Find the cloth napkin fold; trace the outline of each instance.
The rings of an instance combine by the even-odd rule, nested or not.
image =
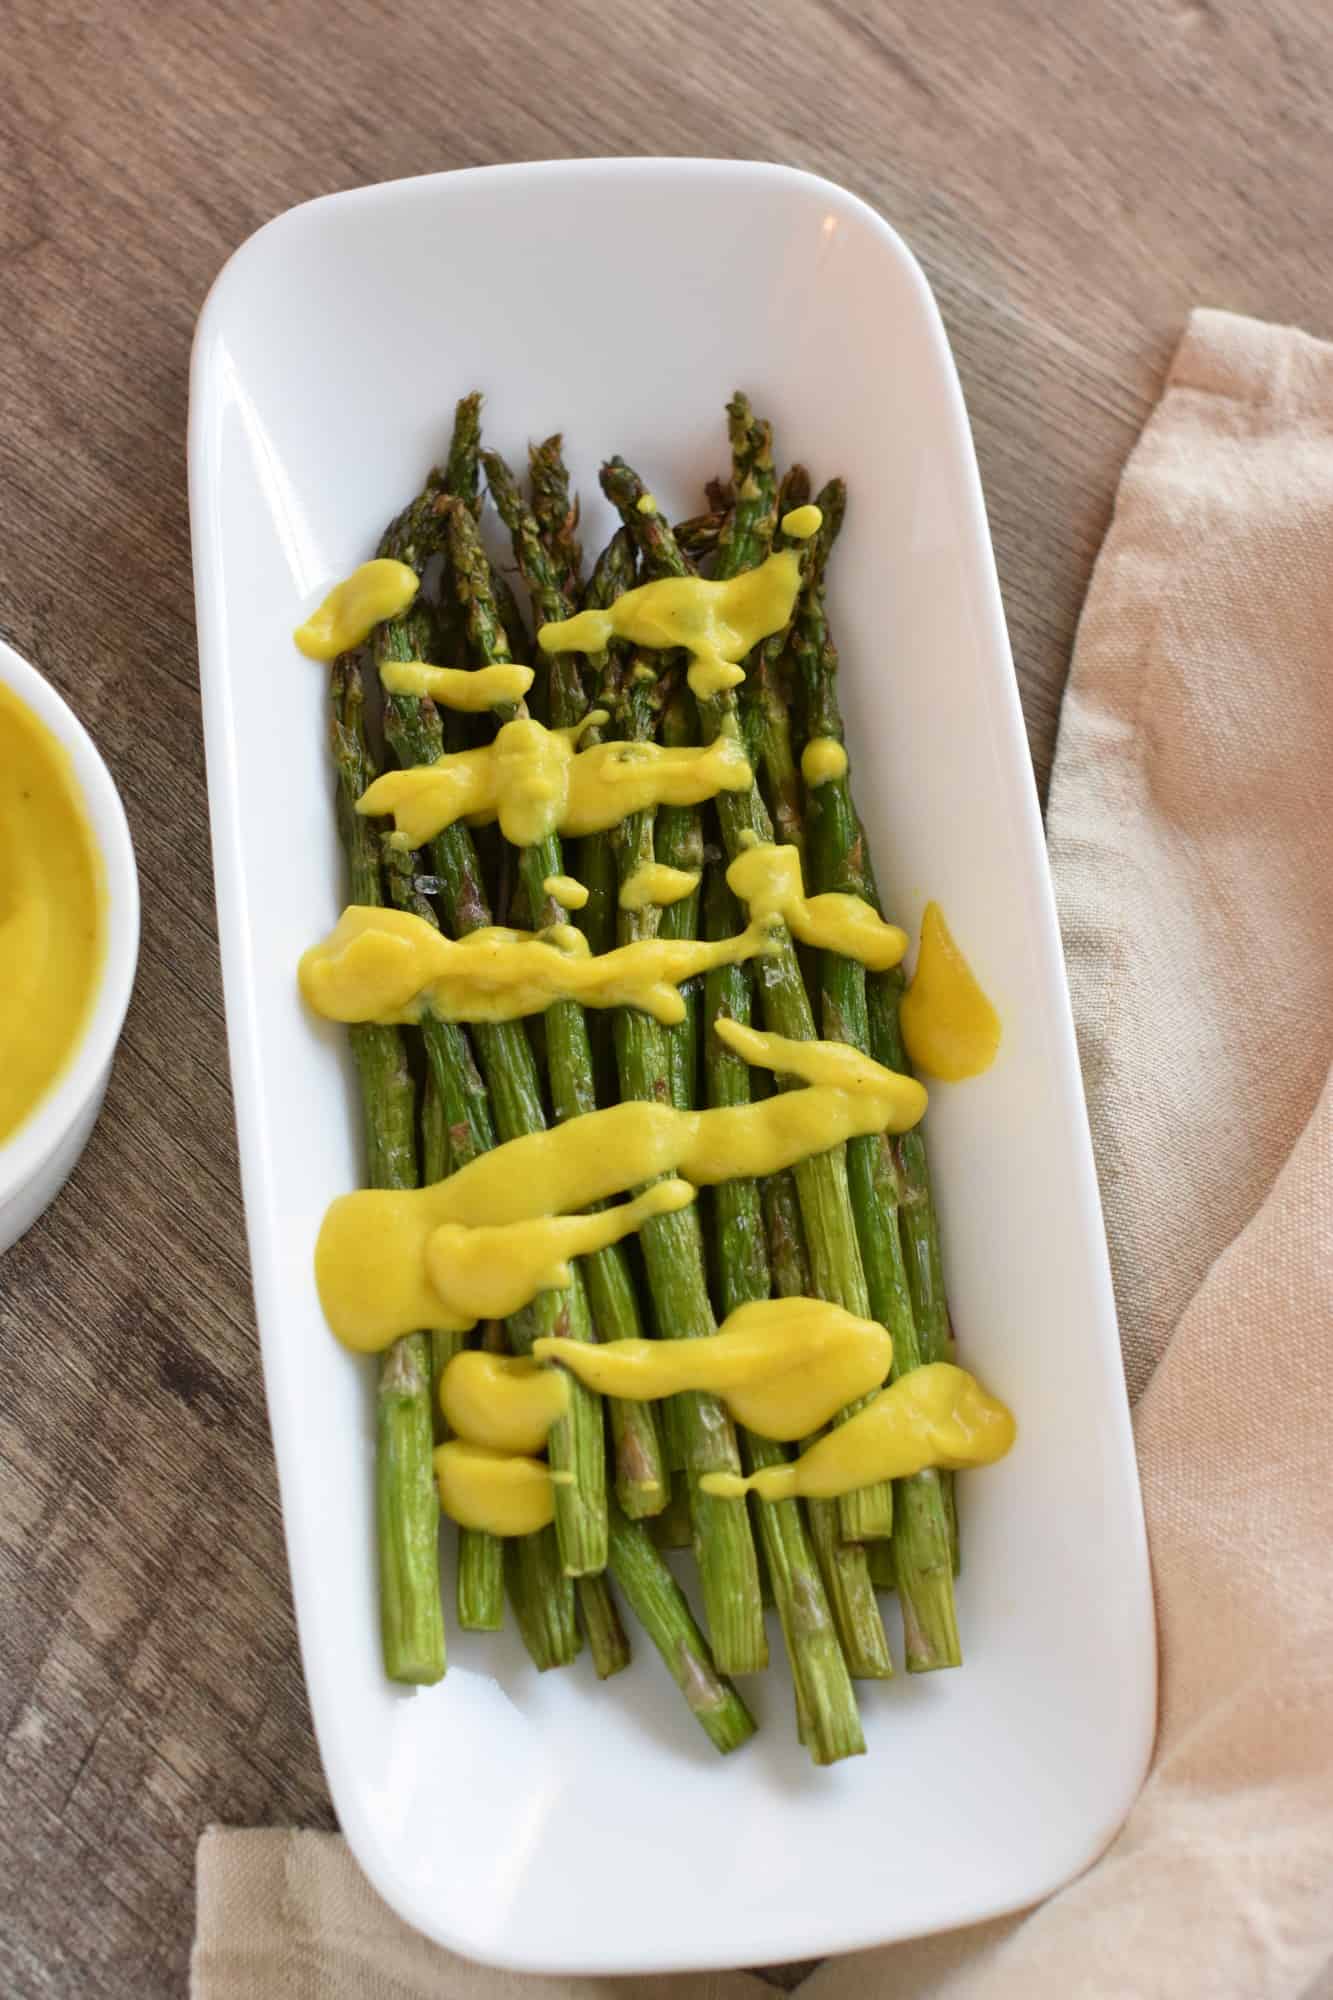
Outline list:
[[[1084,1877],[1027,1915],[822,1965],[800,1988],[803,2000],[1312,2000],[1333,1993],[1333,1497],[1328,1418],[1333,1401],[1333,348],[1295,331],[1203,311],[1193,315],[1158,406],[1127,467],[1080,626],[1057,750],[1048,832],[1116,1284],[1153,1561],[1161,1656],[1160,1729],[1152,1771],[1124,1829]],[[645,1979],[533,1979],[479,1969],[418,1938],[381,1903],[335,1835],[210,1830],[199,1845],[194,2000],[617,2000],[761,2000],[768,1989],[746,1972]]]

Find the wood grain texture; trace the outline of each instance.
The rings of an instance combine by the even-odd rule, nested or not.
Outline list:
[[[936,0],[932,8],[817,0],[795,7],[652,0],[615,11],[588,1],[391,12],[371,0],[276,0],[261,12],[228,0],[123,0],[103,6],[10,4],[0,94],[0,629],[74,698],[124,788],[146,897],[142,973],[104,1118],[65,1198],[0,1267],[0,1982],[7,1995],[152,2000],[184,1990],[194,1840],[206,1821],[331,1823],[297,1662],[248,1288],[215,953],[182,456],[190,331],[207,286],[231,249],[272,214],[315,193],[458,165],[581,153],[694,153],[786,159],[835,177],[880,206],[920,253],[946,317],[972,411],[1036,768],[1044,785],[1075,620],[1123,460],[1146,414],[1189,306],[1203,302],[1333,331],[1333,184],[1327,172],[1333,23],[1323,0]]]

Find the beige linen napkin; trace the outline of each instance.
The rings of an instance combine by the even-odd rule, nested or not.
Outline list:
[[[1048,828],[1131,1385],[1154,1569],[1162,1668],[1159,1734],[1153,1771],[1120,1836],[1083,1878],[1028,1915],[824,1965],[800,1988],[804,2000],[1203,2000],[1309,2000],[1325,1991],[1333,1945],[1333,1496],[1333,1090],[1333,349],[1298,333],[1204,311],[1193,315],[1160,404],[1128,466],[1079,632],[1058,748]],[[766,1989],[748,1973],[641,1980],[527,1979],[484,1971],[425,1943],[388,1912],[333,1835],[212,1831],[200,1843],[195,2000],[502,2000],[565,2000],[609,1994],[656,2000],[760,2000]]]

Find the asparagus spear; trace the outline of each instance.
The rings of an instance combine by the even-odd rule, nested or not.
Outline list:
[[[674,533],[677,546],[697,564],[714,555],[725,517],[725,510],[710,510],[699,515],[688,518],[675,524]]]
[[[577,602],[583,587],[583,554],[578,532],[580,509],[577,497],[571,498],[569,473],[563,457],[563,438],[557,433],[529,449],[529,468],[533,499],[532,508],[543,543],[559,575],[565,596],[572,602]]]
[[[658,1547],[665,1549],[688,1549],[692,1542],[689,1481],[683,1471],[677,1471],[671,1479],[671,1491],[666,1507],[651,1523],[654,1541]]]
[[[436,1109],[441,1129],[438,1140],[430,1131],[423,1111],[423,1163],[426,1181],[438,1180],[494,1146],[495,1136],[489,1108],[465,1029],[426,1014],[419,1025],[428,1066],[428,1105]],[[474,1529],[460,1528],[456,1605],[462,1629],[499,1630],[503,1615],[503,1564],[499,1539]],[[412,855],[384,841],[385,871],[393,903],[434,927],[438,924],[432,904],[417,886]],[[438,1435],[442,1424],[438,1384],[445,1365],[465,1345],[462,1334],[432,1333],[433,1412]]]
[[[681,1590],[644,1524],[626,1519],[613,1498],[610,1505],[610,1568],[616,1581],[684,1695],[688,1706],[719,1752],[725,1754],[737,1748],[754,1733],[755,1724],[739,1694],[718,1669]]]
[[[433,1076],[428,1072],[425,1078],[421,1098],[420,1127],[421,1178],[429,1186],[450,1172],[447,1115]],[[446,1432],[440,1400],[440,1384],[445,1368],[464,1343],[462,1335],[436,1329],[430,1332],[430,1390],[433,1440],[437,1445],[444,1440]]]
[[[563,1571],[556,1528],[548,1526],[537,1534],[510,1539],[504,1543],[505,1582],[517,1623],[528,1654],[539,1671],[571,1664],[580,1650],[581,1640],[576,1621],[574,1581]]]
[[[758,1563],[746,1513],[698,1490],[697,1477],[709,1469],[740,1465],[734,1429],[718,1397],[692,1391],[673,1398],[667,1436],[676,1435],[689,1479],[693,1539],[702,1581],[709,1628],[718,1660],[729,1672],[759,1671],[767,1661]],[[706,1283],[702,1234],[696,1207],[652,1220],[640,1233],[659,1328],[666,1337],[692,1338],[717,1331]],[[672,1065],[665,1031],[650,1017],[627,1009],[617,1012],[615,1037],[624,1099],[671,1100]],[[658,911],[622,912],[622,940],[649,935]],[[621,866],[624,880],[640,859],[652,859],[650,827],[646,854],[629,849]]]
[[[741,703],[748,741],[754,751],[778,841],[803,849],[802,787],[792,744],[789,688],[783,684],[782,670],[787,649],[787,633],[777,633],[761,643],[750,658]],[[804,466],[796,465],[784,477],[777,507],[779,526],[774,537],[775,547],[790,546],[779,524],[788,512],[810,500],[810,477]]]
[[[586,1391],[577,1395],[571,1387],[570,1412],[553,1427],[548,1445],[553,1466],[574,1476],[556,1489],[556,1526],[563,1566],[572,1575],[595,1573],[605,1566],[605,1456],[599,1402]],[[473,1039],[489,1090],[497,1135],[505,1140],[544,1128],[545,1114],[532,1048],[521,1022],[475,1024]],[[429,844],[430,860],[448,927],[458,937],[493,921],[470,829],[460,824],[446,829]],[[517,1351],[527,1353],[538,1334],[589,1340],[594,1336],[581,1270],[576,1266],[568,1289],[544,1292],[508,1324]],[[430,763],[444,751],[439,713],[428,699],[385,694],[385,734],[402,764]],[[425,494],[388,530],[380,550],[422,571],[435,549],[443,510],[451,520],[473,520],[467,507],[451,499]],[[429,656],[430,632],[426,614],[416,605],[405,614],[378,627],[373,640],[375,663]]]
[[[855,1697],[825,1590],[797,1501],[755,1505],[768,1571],[792,1669],[803,1738],[817,1764],[827,1764],[865,1751]],[[749,1301],[769,1298],[771,1282],[760,1190],[753,1179],[735,1179],[714,1189],[712,1207],[718,1295],[724,1315]],[[728,966],[708,973],[704,1004],[708,1103],[715,1106],[740,1105],[751,1098],[750,1067],[709,1031],[719,1015],[748,1024],[751,1017],[751,978],[745,966]],[[705,934],[713,939],[734,935],[741,919],[720,868],[710,869],[705,900]],[[788,1461],[784,1446],[740,1429],[741,1456],[748,1472]]]
[[[558,1122],[595,1110],[597,1101],[593,1056],[586,1015],[576,1003],[565,1001],[547,1010],[543,1023],[554,1113]],[[666,1486],[656,1419],[644,1404],[616,1400],[611,1410],[617,1481],[633,1516],[653,1514],[666,1503]],[[508,657],[492,619],[483,570],[484,559],[467,512],[455,508],[449,515],[448,531],[455,588],[467,616],[473,646],[483,665]],[[627,1251],[614,1244],[582,1260],[597,1338],[640,1338],[642,1330]],[[525,509],[503,462],[484,453],[489,484],[513,530],[525,577],[539,578],[553,601],[561,602],[534,517]],[[560,842],[553,835],[520,851],[519,876],[538,925],[559,919],[564,913],[545,892],[544,881],[564,872]],[[575,664],[566,658],[554,663],[549,685],[552,717],[556,727],[578,721],[586,704]],[[601,1401],[586,1390],[570,1411],[583,1423],[601,1428]]]
[[[382,1651],[387,1675],[396,1681],[427,1684],[440,1680],[445,1670],[445,1641],[439,1577],[439,1506],[432,1465],[431,1360],[427,1335],[415,1332],[397,1341],[381,1359],[377,1400],[376,1502]],[[418,1183],[414,1087],[402,1034],[395,1028],[364,1025],[350,1029],[364,1115],[368,1180],[377,1188],[411,1188]],[[374,829],[352,809],[373,774],[363,725],[360,663],[346,654],[335,663],[332,674],[332,745],[338,780],[338,817],[352,900],[370,905],[384,901]]]
[[[576,1600],[581,1624],[586,1634],[597,1677],[603,1681],[631,1665],[631,1648],[607,1576],[602,1575],[579,1578],[576,1583]]]
[[[898,1483],[894,1565],[905,1628],[907,1667],[912,1672],[959,1665],[961,1657],[953,1590],[949,1516],[934,1468]],[[894,1377],[919,1366],[924,1358],[915,1321],[899,1222],[898,1183],[891,1146],[883,1134],[848,1142],[848,1175],[873,1314],[887,1326],[894,1342]],[[845,490],[839,480],[825,487],[819,499],[824,518],[798,614],[793,655],[805,692],[808,734],[842,741],[843,729],[836,684],[837,653],[827,627],[822,573],[845,508]],[[867,884],[864,842],[845,775],[809,788],[806,811],[810,871],[817,891],[864,894]],[[819,972],[825,1033],[871,1052],[866,971],[856,961],[823,952]]]
[[[673,1101],[687,1109],[697,1102],[697,1067],[703,982],[696,978],[684,982],[679,989],[686,1011],[681,1022],[666,1028],[673,1082]],[[694,807],[664,807],[657,811],[654,834],[655,859],[666,866],[703,875],[704,847],[701,812]],[[667,691],[660,731],[663,742],[669,746],[687,745],[696,739],[693,705],[679,681]],[[701,889],[697,886],[689,894],[661,910],[657,934],[663,938],[686,939],[698,936]]]
[[[953,1361],[955,1346],[944,1281],[941,1248],[924,1135],[919,1126],[893,1140],[893,1154],[899,1185],[899,1218],[912,1306],[923,1361]],[[890,1069],[911,1073],[899,1026],[899,1010],[906,982],[901,966],[869,980],[868,1001],[872,1055]],[[945,1470],[938,1475],[948,1519],[953,1574],[959,1574],[960,1548],[954,1474]],[[867,898],[880,907],[872,873],[867,869]]]
[[[844,1150],[839,1147],[804,1161],[795,1171],[816,1294],[863,1316],[869,1316],[869,1300],[851,1206]],[[737,471],[735,507],[719,545],[717,574],[732,574],[727,564],[738,563],[770,533],[776,507],[766,427],[755,427],[745,399],[737,396],[729,408]],[[787,936],[758,963],[759,986],[766,1026],[793,1039],[815,1039],[814,1019],[795,945]],[[661,515],[641,513],[637,504],[646,490],[635,471],[615,458],[603,468],[603,486],[640,548],[646,566],[654,574],[686,574],[687,565]],[[751,838],[772,840],[772,822],[756,785],[745,792],[725,792],[716,803],[727,851],[734,857]],[[847,1496],[839,1507],[844,1533],[852,1540],[885,1537],[892,1531],[892,1489],[884,1482]],[[734,692],[730,690],[699,704],[702,736],[708,741],[720,733],[743,740]]]
[[[475,518],[480,518],[483,502],[480,483],[480,415],[483,398],[479,392],[473,392],[458,400],[449,450],[443,475],[433,475],[427,486],[427,494],[442,491],[465,501]]]
[[[729,1671],[757,1671],[766,1660],[758,1566],[747,1522],[723,1514],[712,1497],[691,1491],[693,1529],[714,1646],[720,1663]],[[708,1298],[698,1217],[689,1212],[652,1219],[640,1233],[658,1327],[678,1338],[713,1332],[716,1325]],[[648,1017],[620,1009],[614,1027],[622,1097],[655,1100],[671,1093],[671,1064],[665,1031]],[[733,1430],[718,1399],[693,1393],[673,1400],[667,1425],[668,1437],[678,1432],[679,1457],[688,1462],[691,1479],[714,1466],[739,1465]],[[650,737],[664,690],[653,674],[640,681],[628,675],[620,711],[622,733],[643,739]],[[621,882],[643,862],[654,860],[652,814],[631,815],[610,837]],[[623,941],[655,934],[660,911],[620,912],[618,932]],[[631,575],[622,553],[615,566],[625,585]]]
[[[894,1669],[876,1598],[871,1566],[893,1547],[893,1541],[876,1541],[864,1546],[842,1541],[836,1501],[811,1500],[806,1502],[810,1534],[848,1668],[854,1678],[891,1678]],[[786,1170],[762,1183],[764,1215],[774,1288],[779,1297],[810,1296],[812,1286],[798,1195],[793,1174]],[[753,1074],[752,1087],[764,1087],[763,1072]]]
[[[618,881],[613,847],[609,834],[602,832],[585,836],[578,846],[577,874],[589,897],[576,919],[595,955],[612,949],[615,943]],[[635,582],[635,557],[630,533],[621,527],[598,557],[582,598],[581,608],[603,608]],[[602,1012],[589,1021],[599,1102],[614,1102],[616,1081],[611,1019]],[[585,672],[587,691],[595,700],[615,706],[616,660],[610,652],[587,657]],[[602,725],[589,723],[582,740],[586,745],[602,739]],[[632,1516],[636,1511],[618,1487],[622,1505]]]
[[[667,1441],[689,1475],[692,1529],[716,1659],[726,1672],[759,1671],[766,1663],[767,1651],[758,1563],[747,1515],[698,1490],[696,1480],[704,1471],[740,1466],[734,1430],[719,1398],[692,1390],[670,1400],[666,1422]],[[659,1330],[666,1337],[697,1337],[717,1330],[707,1286],[701,1227],[695,1207],[650,1220],[639,1233]],[[624,1008],[616,1011],[614,1031],[622,1098],[670,1102],[682,1079],[673,1069],[668,1031],[646,1014]],[[659,678],[637,679],[630,670],[620,710],[621,732],[638,740],[650,737],[667,688]],[[620,883],[654,858],[654,814],[640,811],[627,817],[612,835]],[[618,935],[622,943],[657,935],[662,911],[651,907],[619,913]]]

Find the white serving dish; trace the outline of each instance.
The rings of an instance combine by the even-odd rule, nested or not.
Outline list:
[[[58,1194],[83,1152],[103,1102],[114,1055],[134,983],[139,943],[139,899],[137,873],[128,825],[116,786],[92,739],[69,706],[44,677],[9,645],[0,641],[0,680],[31,710],[66,752],[85,810],[100,864],[106,904],[106,948],[99,983],[78,1041],[47,1094],[0,1147],[0,1254],[34,1223]]]
[[[1084,1868],[1111,1839],[1141,1784],[1155,1723],[1153,1627],[1143,1525],[1099,1205],[1042,832],[967,420],[939,312],[910,250],[876,214],[842,189],[784,167],[644,159],[524,165],[435,176],[315,200],[259,230],[219,276],[198,324],[191,387],[190,496],[217,893],[241,1159],[262,1350],[305,1670],[332,1798],[353,1851],[386,1900],[419,1929],[466,1955],[523,1970],[611,1973],[771,1962],[847,1950],[981,1919],[1037,1900]],[[584,496],[589,547],[610,527],[594,478],[600,456],[623,451],[673,510],[695,511],[703,479],[725,462],[722,402],[737,383],[775,420],[780,456],[848,476],[852,501],[831,587],[857,788],[893,913],[911,928],[936,895],[1004,1016],[1004,1049],[985,1079],[934,1091],[929,1130],[963,1356],[1016,1408],[1020,1441],[1004,1465],[964,1479],[963,1671],[863,1688],[868,1757],[820,1774],[794,1742],[786,1666],[745,1685],[764,1727],[744,1752],[717,1760],[642,1640],[630,1675],[598,1689],[588,1663],[538,1678],[513,1638],[452,1638],[448,1678],[434,1690],[404,1693],[383,1681],[377,1643],[371,1504],[371,1370],[338,1350],[321,1321],[310,1266],[325,1205],[360,1177],[357,1119],[343,1039],[302,1013],[294,973],[299,952],[334,921],[343,894],[325,743],[324,676],[292,647],[290,632],[330,583],[360,561],[445,445],[456,395],[483,388],[489,438],[508,453],[560,425]]]

